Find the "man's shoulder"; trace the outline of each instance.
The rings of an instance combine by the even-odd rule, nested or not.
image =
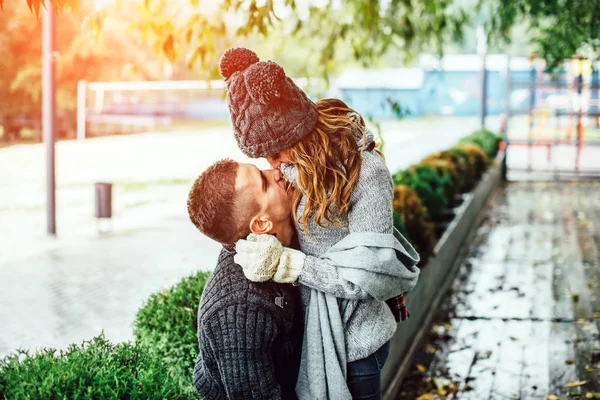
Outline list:
[[[276,305],[274,301],[275,297],[284,289],[282,285],[271,282],[258,283],[249,281],[244,275],[242,267],[235,263],[234,258],[234,253],[223,250],[219,257],[218,263],[207,283],[205,287],[200,306],[199,314],[205,318],[211,316],[217,311],[229,307],[257,308],[269,311],[275,310]]]

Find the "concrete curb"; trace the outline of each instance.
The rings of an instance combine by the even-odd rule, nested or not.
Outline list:
[[[385,367],[382,371],[382,384],[385,400],[394,400],[400,390],[402,381],[409,369],[414,355],[430,328],[435,313],[430,311],[437,308],[446,293],[448,287],[455,277],[462,258],[460,251],[468,237],[473,233],[479,225],[484,214],[482,211],[490,196],[502,183],[502,165],[505,154],[502,149],[498,154],[493,164],[485,173],[473,191],[464,195],[464,201],[456,210],[456,214],[446,230],[436,245],[432,256],[426,265],[422,267],[418,284],[406,297],[407,306],[411,313],[411,317],[406,321],[400,324],[395,334],[391,340],[391,349]]]

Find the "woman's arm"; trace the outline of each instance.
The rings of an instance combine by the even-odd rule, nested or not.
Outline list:
[[[412,289],[416,283],[420,270],[415,266],[420,259],[412,247],[404,238],[400,237],[400,246],[404,248],[404,253],[388,247],[378,247],[367,245],[348,248],[326,253],[320,257],[307,256],[299,276],[299,282],[315,289],[341,298],[360,299],[372,297],[382,301]],[[392,178],[384,162],[376,152],[363,152],[363,161],[360,175],[353,193],[348,218],[348,226],[350,233],[376,233],[393,236],[394,232],[392,214],[393,186]],[[364,271],[372,272],[366,275]]]

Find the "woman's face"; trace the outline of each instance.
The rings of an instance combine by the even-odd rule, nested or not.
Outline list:
[[[292,163],[290,159],[290,149],[286,149],[272,156],[265,157],[273,169],[278,169],[282,163],[288,164]]]

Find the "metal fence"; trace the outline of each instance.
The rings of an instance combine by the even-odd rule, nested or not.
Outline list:
[[[539,60],[532,60],[528,78],[518,80],[510,79],[513,74],[508,73],[505,104],[506,114],[506,124],[504,128],[505,141],[507,148],[507,169],[509,178],[538,178],[544,175],[555,179],[577,177],[600,177],[600,105],[598,69],[592,69],[592,64],[584,60],[574,59],[564,65],[558,72],[550,73],[544,71],[544,63]],[[524,91],[528,92],[528,105],[526,109],[513,107],[515,96],[523,96]]]

